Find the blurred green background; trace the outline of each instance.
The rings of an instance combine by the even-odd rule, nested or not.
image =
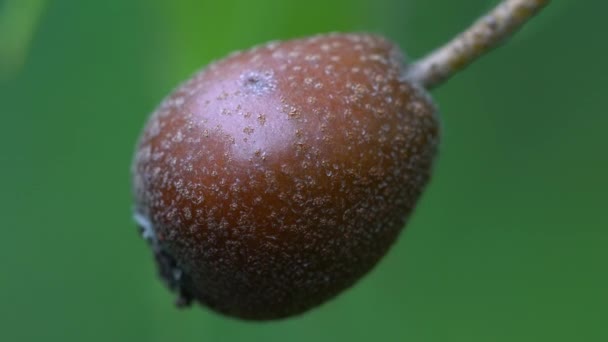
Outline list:
[[[373,272],[341,297],[300,317],[279,322],[249,323],[227,319],[199,308],[179,312],[172,304],[173,297],[157,279],[151,253],[132,223],[129,170],[134,143],[145,120],[164,95],[196,69],[229,52],[269,40],[295,37],[329,31],[370,31],[384,34],[399,43],[410,56],[420,56],[445,41],[497,1],[487,0],[429,0],[189,1],[133,0],[82,1],[0,0],[0,341],[374,341],[608,341],[608,217],[606,213],[608,174],[606,95],[608,44],[604,43],[606,1],[556,1],[504,48],[497,50],[434,92],[444,120],[444,138],[434,179],[400,241]]]

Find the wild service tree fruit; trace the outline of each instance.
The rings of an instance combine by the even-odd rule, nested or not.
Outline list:
[[[301,313],[328,300],[356,282],[378,262],[398,236],[429,179],[439,139],[439,126],[436,110],[426,90],[438,84],[510,34],[549,1],[507,0],[449,44],[419,61],[409,65],[396,45],[381,37],[367,34],[332,34],[268,44],[234,54],[203,69],[166,98],[147,123],[138,144],[133,165],[133,179],[136,220],[153,249],[162,278],[178,294],[181,305],[195,301],[227,315],[258,320],[282,318]]]

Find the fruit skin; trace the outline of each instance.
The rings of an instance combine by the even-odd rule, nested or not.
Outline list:
[[[429,178],[438,143],[439,125],[433,104],[424,90],[403,79],[405,65],[398,47],[379,36],[363,34],[332,34],[264,45],[232,55],[208,66],[182,85],[165,99],[149,120],[138,143],[132,169],[136,219],[154,250],[161,275],[170,287],[178,293],[182,304],[196,301],[226,315],[255,320],[277,319],[298,314],[325,302],[353,284],[374,266],[394,242]]]

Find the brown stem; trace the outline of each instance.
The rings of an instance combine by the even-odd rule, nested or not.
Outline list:
[[[476,21],[473,25],[449,42],[443,46],[411,65],[405,74],[407,78],[422,85],[427,89],[431,89],[441,84],[453,75],[467,66],[482,55],[488,52],[499,45],[512,35],[545,6],[549,4],[550,0],[504,0],[483,17]]]

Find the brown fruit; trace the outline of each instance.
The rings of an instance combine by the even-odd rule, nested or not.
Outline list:
[[[133,165],[135,216],[154,250],[161,274],[172,289],[178,292],[183,304],[195,301],[227,315],[257,320],[287,317],[315,307],[349,287],[374,266],[395,240],[428,180],[438,141],[438,124],[434,107],[425,91],[403,77],[406,67],[399,49],[381,37],[362,34],[334,34],[269,44],[230,56],[212,64],[174,91],[150,118],[140,139]]]

